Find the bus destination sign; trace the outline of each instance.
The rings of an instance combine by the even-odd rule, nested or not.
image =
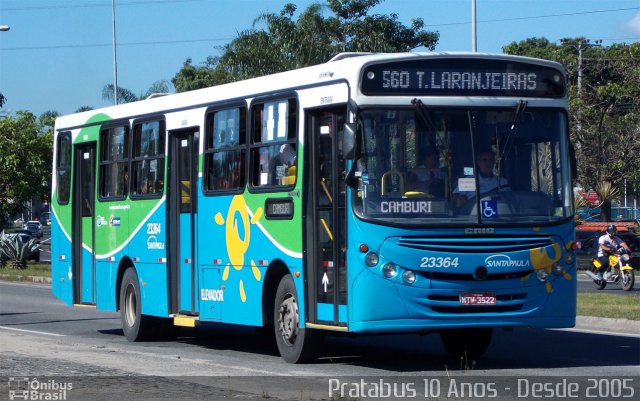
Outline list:
[[[562,72],[552,67],[504,60],[470,59],[441,59],[423,60],[410,60],[367,66],[364,71],[361,91],[366,95],[404,95],[461,96],[500,96],[561,98],[565,94],[564,77]]]

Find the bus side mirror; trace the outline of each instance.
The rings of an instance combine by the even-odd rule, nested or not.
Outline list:
[[[342,139],[341,137],[343,158],[346,160],[353,160],[355,157],[357,152],[356,151],[356,123],[345,123],[344,128],[342,131]]]

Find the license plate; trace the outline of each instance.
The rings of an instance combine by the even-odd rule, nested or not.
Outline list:
[[[492,293],[460,293],[460,305],[496,305],[496,295]]]

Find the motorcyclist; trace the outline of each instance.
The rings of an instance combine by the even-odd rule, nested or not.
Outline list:
[[[607,227],[604,235],[600,236],[598,240],[599,245],[598,250],[597,259],[600,264],[597,275],[600,280],[604,279],[602,273],[609,265],[609,256],[617,251],[620,247],[625,248],[627,252],[631,252],[628,246],[621,238],[617,236],[617,227],[612,224]]]

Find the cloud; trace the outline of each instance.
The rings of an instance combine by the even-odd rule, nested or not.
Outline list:
[[[623,29],[633,34],[640,34],[640,12],[638,12],[631,20],[623,24]]]

